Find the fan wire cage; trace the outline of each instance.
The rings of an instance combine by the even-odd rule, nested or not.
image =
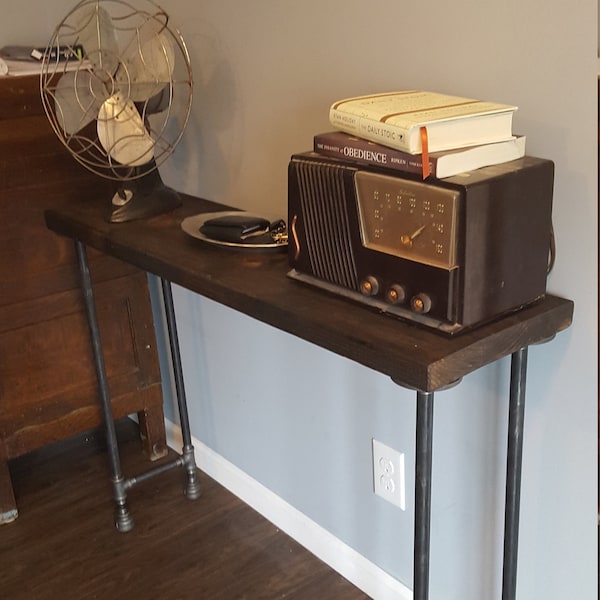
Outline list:
[[[190,115],[193,83],[189,55],[183,38],[179,31],[171,26],[168,15],[159,6],[148,0],[140,7],[123,0],[83,0],[72,9],[57,27],[45,50],[40,81],[42,104],[54,132],[76,160],[89,170],[102,177],[123,182],[143,178],[155,170],[171,155],[182,136]]]

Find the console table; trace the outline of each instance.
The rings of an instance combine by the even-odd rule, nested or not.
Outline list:
[[[248,253],[214,247],[188,236],[179,228],[183,218],[198,213],[225,210],[229,208],[206,200],[183,195],[183,205],[172,213],[147,220],[116,225],[105,220],[107,199],[88,198],[67,207],[46,212],[46,225],[56,233],[75,240],[94,345],[98,378],[107,424],[107,433],[117,512],[117,528],[125,531],[133,527],[126,503],[126,490],[138,481],[174,466],[183,466],[187,472],[187,494],[194,499],[199,495],[193,456],[170,285],[174,283],[389,376],[398,384],[415,390],[417,406],[416,431],[414,565],[413,600],[428,599],[433,417],[434,392],[455,384],[466,374],[508,355],[512,356],[509,413],[503,581],[503,600],[515,599],[524,406],[528,346],[551,339],[571,324],[574,304],[569,300],[549,295],[542,301],[491,323],[452,338],[373,312],[365,307],[301,284],[286,277],[288,267],[286,253]],[[95,321],[92,285],[87,268],[86,246],[130,263],[161,278],[169,333],[184,443],[182,456],[174,462],[136,478],[125,479],[121,473],[102,361],[102,348]]]

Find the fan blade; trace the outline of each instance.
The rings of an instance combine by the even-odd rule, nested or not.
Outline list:
[[[100,108],[97,125],[98,137],[103,147],[112,159],[123,165],[132,166],[140,166],[149,162],[154,156],[154,141],[148,133],[141,117],[131,99],[123,99],[120,94],[116,94],[105,101]]]
[[[83,46],[86,57],[92,65],[95,72],[104,73],[107,80],[113,76],[119,64],[119,50],[115,28],[111,17],[107,11],[100,7],[97,1],[91,10],[85,16],[81,18],[77,25],[78,43]]]
[[[99,97],[93,92],[95,79],[92,74],[84,70],[65,73],[58,82],[55,90],[54,99],[56,119],[67,136],[79,131],[96,118],[105,97]]]
[[[165,24],[155,16],[146,20],[142,26],[137,29],[135,34],[123,53],[122,63],[116,77],[123,93],[129,92],[129,97],[138,102],[143,102],[158,94],[170,83],[175,65],[175,51],[171,40],[164,29]]]

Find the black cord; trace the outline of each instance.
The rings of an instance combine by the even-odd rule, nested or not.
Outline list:
[[[547,270],[547,275],[549,275],[554,267],[556,256],[556,245],[555,240],[554,229],[551,221],[550,236],[549,262]]]

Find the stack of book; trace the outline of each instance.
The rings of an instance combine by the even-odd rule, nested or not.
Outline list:
[[[350,98],[336,102],[330,107],[329,120],[335,131],[314,135],[314,151],[325,156],[338,158],[364,165],[374,165],[397,170],[421,174],[424,180],[429,177],[444,178],[483,167],[506,162],[524,157],[526,136],[512,134],[513,115],[518,107],[491,102],[487,102],[437,93],[411,90]]]
[[[64,46],[47,48],[27,46],[5,46],[0,49],[0,76],[17,76],[40,75],[45,60],[53,63],[53,71],[63,72],[76,70],[80,68],[89,66],[88,62],[83,59],[84,51],[82,45]],[[61,63],[61,69],[54,68],[57,63]]]

